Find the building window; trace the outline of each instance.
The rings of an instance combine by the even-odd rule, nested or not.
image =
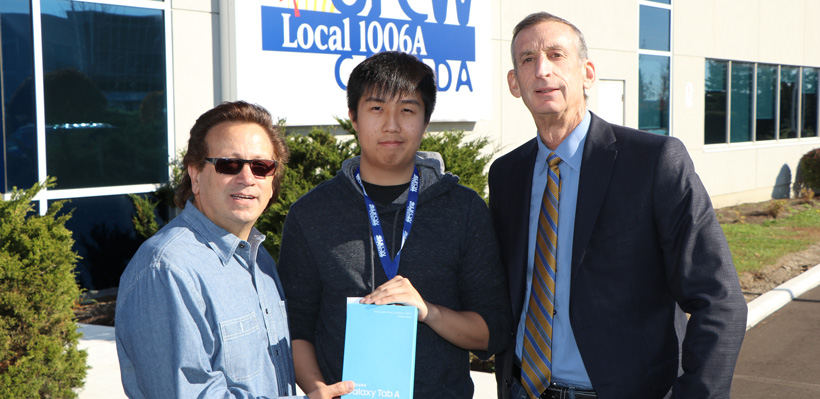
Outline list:
[[[728,61],[707,60],[705,72],[705,110],[704,133],[704,140],[706,144],[724,143],[726,141],[727,125],[727,83]]]
[[[672,48],[671,33],[672,9],[669,1],[652,2],[648,1],[642,1],[639,6],[639,92],[639,129],[663,135],[670,135],[671,83],[671,52]]]
[[[71,232],[77,242],[73,249],[81,257],[77,263],[77,279],[82,286],[91,289],[99,289],[117,286],[122,272],[142,241],[138,239],[131,218],[135,211],[133,204],[127,195],[116,195],[75,198],[63,206],[60,215],[71,212],[71,218],[66,222],[66,226]],[[50,206],[55,201],[48,201]]]
[[[24,188],[31,187],[38,179],[37,143],[35,97],[35,87],[33,83],[34,65],[31,8],[29,1],[20,1],[14,2],[0,1],[0,60],[0,89],[2,110],[0,124],[0,193],[9,193],[13,187]]]
[[[639,48],[645,50],[670,51],[670,23],[671,11],[668,9],[646,6],[641,6],[640,13],[640,25],[639,29],[640,39],[639,37],[640,44]]]
[[[730,120],[730,143],[749,142],[753,140],[752,123],[753,117],[754,69],[754,65],[750,63],[731,62],[731,95],[730,99],[731,103]]]
[[[27,188],[47,177],[56,177],[56,187],[42,190],[33,204],[37,212],[43,215],[54,201],[69,199],[62,212],[73,212],[67,227],[72,231],[75,242],[73,250],[83,257],[78,263],[79,277],[84,288],[99,289],[116,285],[119,275],[141,241],[131,221],[135,209],[127,195],[154,192],[157,184],[168,181],[173,121],[168,82],[170,53],[166,43],[171,34],[167,17],[172,5],[168,1],[118,0],[74,1],[70,0],[0,0],[0,77],[2,109],[0,124],[0,196],[8,197],[12,186]]]
[[[769,65],[758,65],[757,70],[756,113],[756,119],[755,128],[757,141],[772,140],[776,139],[777,87],[777,66]]]
[[[820,77],[820,68],[758,64],[733,61],[712,60],[706,59],[705,64],[705,107],[704,144],[712,144],[780,140],[813,137],[818,137],[818,115],[820,111],[818,103],[818,81]],[[722,121],[728,108],[728,123]],[[728,101],[725,97],[725,92],[729,92]],[[725,79],[728,74],[728,86]]]
[[[802,95],[802,108],[801,137],[817,137],[819,128],[818,123],[818,91],[818,76],[820,69],[816,68],[803,68],[801,89]]]
[[[658,134],[669,135],[669,104],[670,58],[665,56],[641,55],[639,63],[640,72],[639,77],[639,129]]]
[[[780,66],[779,106],[779,139],[798,138],[799,102],[799,80],[800,76],[798,67]]]
[[[65,0],[42,0],[44,92],[46,132],[46,155],[47,175],[57,177],[57,189],[98,187],[155,183],[167,180],[168,146],[167,133],[164,23],[162,10],[76,2]]]

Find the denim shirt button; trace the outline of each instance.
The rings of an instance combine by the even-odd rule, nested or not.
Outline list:
[[[244,243],[240,243],[239,245],[239,249],[240,248],[244,249],[245,248],[245,244]]]

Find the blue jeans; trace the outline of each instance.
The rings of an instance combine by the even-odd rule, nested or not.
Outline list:
[[[510,399],[529,399],[529,398],[525,390],[518,380],[513,379],[512,384],[510,387]]]
[[[510,399],[530,399],[524,388],[519,381],[514,379],[510,388]],[[575,387],[569,387],[566,397],[561,399],[575,399]]]

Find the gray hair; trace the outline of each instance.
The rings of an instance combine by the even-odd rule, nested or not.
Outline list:
[[[529,15],[517,24],[513,30],[513,37],[511,43],[511,53],[514,69],[517,69],[514,50],[514,43],[519,33],[523,30],[531,26],[546,22],[556,22],[564,24],[570,27],[576,33],[576,44],[579,60],[582,62],[588,58],[588,49],[583,34],[575,25],[564,19],[546,12],[537,12]]]

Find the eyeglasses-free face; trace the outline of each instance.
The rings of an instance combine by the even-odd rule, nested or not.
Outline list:
[[[279,163],[274,160],[255,159],[223,158],[205,158],[205,161],[214,165],[215,171],[220,174],[231,175],[235,175],[239,174],[246,163],[250,165],[251,173],[258,178],[263,179],[267,176],[273,176]]]

